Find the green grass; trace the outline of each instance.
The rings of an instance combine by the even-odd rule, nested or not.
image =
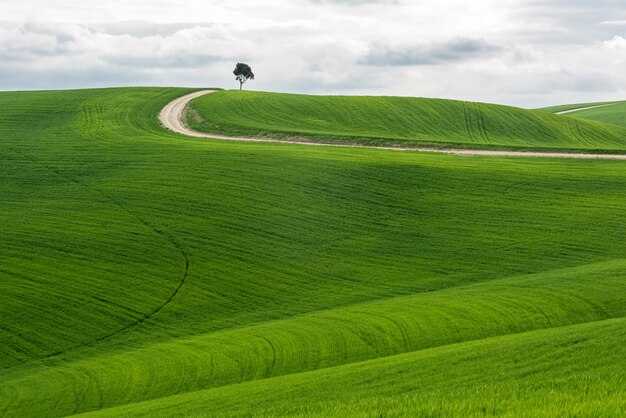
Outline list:
[[[559,105],[542,108],[538,109],[539,110],[546,111],[551,113],[555,113],[560,112],[596,106],[611,105],[615,104],[620,102],[594,102],[592,103],[583,103],[573,104]],[[578,114],[578,110],[577,112],[572,112],[570,115]]]
[[[600,122],[614,125],[622,127],[626,127],[626,102],[617,102],[606,106],[574,112],[568,115],[581,119]]]
[[[354,416],[373,417],[380,416],[492,416],[549,417],[575,415],[580,416],[621,416],[626,407],[623,395],[626,388],[622,373],[615,366],[623,361],[625,354],[626,320],[622,319],[489,339],[443,347],[301,374],[195,392],[112,409],[84,416],[118,417],[123,416],[304,416],[336,417]]]
[[[550,114],[540,110],[527,110],[505,106],[447,100],[393,97],[316,96],[240,91],[222,91],[195,99],[187,116],[188,124],[195,129],[207,132],[234,135],[262,136],[375,145],[389,145],[505,149],[616,151],[626,150],[626,128]]]
[[[155,117],[164,104],[189,89],[132,88],[76,91],[0,93],[0,226],[0,416],[64,416],[96,410],[113,416],[138,415],[390,415],[438,413],[464,415],[504,414],[613,416],[622,408],[625,374],[618,360],[623,358],[626,287],[625,165],[619,161],[463,157],[350,148],[327,148],[285,144],[238,143],[185,138],[163,130]]]

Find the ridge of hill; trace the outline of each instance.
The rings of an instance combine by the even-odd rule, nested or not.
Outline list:
[[[552,114],[539,110],[528,110],[506,106],[438,99],[360,96],[319,96],[243,91],[221,91],[194,99],[190,104],[186,122],[193,129],[209,133],[284,138],[302,137],[323,141],[377,145],[423,146],[480,149],[557,150],[614,151],[626,150],[626,128]]]
[[[541,109],[542,110],[554,113],[556,112],[582,108],[588,108],[577,111],[567,114],[570,116],[584,120],[594,121],[626,128],[626,102],[622,101],[615,102],[595,103],[558,106]],[[598,106],[599,107],[589,108],[586,107]]]

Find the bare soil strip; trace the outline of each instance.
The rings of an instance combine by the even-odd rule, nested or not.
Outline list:
[[[579,108],[571,109],[554,113],[554,114],[561,115],[577,112],[587,110],[604,107],[611,106],[615,105],[617,103],[610,103],[608,104],[596,105]]]
[[[447,148],[443,149],[420,147],[393,147],[346,144],[336,144],[308,141],[300,141],[263,138],[228,136],[201,132],[190,129],[184,122],[186,108],[190,101],[198,97],[215,92],[215,90],[203,90],[186,95],[176,99],[165,106],[159,114],[159,118],[164,127],[174,132],[191,137],[234,141],[253,142],[285,143],[331,147],[343,147],[364,148],[399,151],[429,152],[467,156],[519,157],[567,158],[574,159],[591,159],[626,160],[626,154],[603,154],[585,153],[518,151],[490,150],[460,149]]]

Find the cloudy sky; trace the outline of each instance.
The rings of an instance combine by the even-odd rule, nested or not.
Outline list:
[[[360,94],[441,97],[501,103],[529,107],[563,103],[626,99],[626,0],[277,0],[267,1],[185,0],[99,0],[1,0],[0,5],[0,90],[73,88],[136,85],[237,87],[232,71],[237,60],[251,64],[257,79],[246,84],[246,89],[321,94]]]

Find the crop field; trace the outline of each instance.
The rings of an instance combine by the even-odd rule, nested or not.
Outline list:
[[[592,103],[583,103],[571,104],[559,105],[542,108],[536,109],[552,113],[571,111],[570,116],[577,116],[580,110],[585,108],[605,106],[612,105],[620,102],[594,102]],[[572,112],[575,110],[577,112]]]
[[[187,119],[188,125],[200,131],[231,135],[251,135],[311,139],[326,141],[375,145],[389,145],[500,149],[614,151],[626,150],[626,126],[620,127],[577,118],[558,116],[542,110],[530,110],[498,105],[438,99],[391,97],[316,96],[257,92],[221,91],[193,100]],[[567,107],[554,110],[565,110],[571,107]]]
[[[90,90],[0,93],[0,417],[112,416],[533,416],[620,416],[626,409],[626,221],[626,166],[623,161],[474,157],[281,143],[249,143],[189,138],[169,132],[159,125],[157,114],[169,101],[194,90],[175,88],[124,88]],[[626,146],[626,128],[572,117],[489,105],[476,105],[472,118],[483,114],[488,139],[470,138],[462,102],[364,98],[372,106],[392,106],[404,120],[374,120],[375,108],[350,100],[221,91],[196,100],[189,116],[197,128],[242,134],[327,136],[331,140],[413,142],[619,151]],[[338,107],[366,112],[324,127]],[[263,103],[256,114],[237,109]],[[430,113],[431,126],[417,124]],[[295,102],[302,114],[290,113]]]
[[[622,127],[626,127],[626,102],[609,102],[607,103],[598,103],[583,105],[561,106],[543,109],[552,112],[557,112],[563,110],[596,106],[596,108],[583,110],[570,113],[569,115],[578,118],[593,121],[597,121]]]

